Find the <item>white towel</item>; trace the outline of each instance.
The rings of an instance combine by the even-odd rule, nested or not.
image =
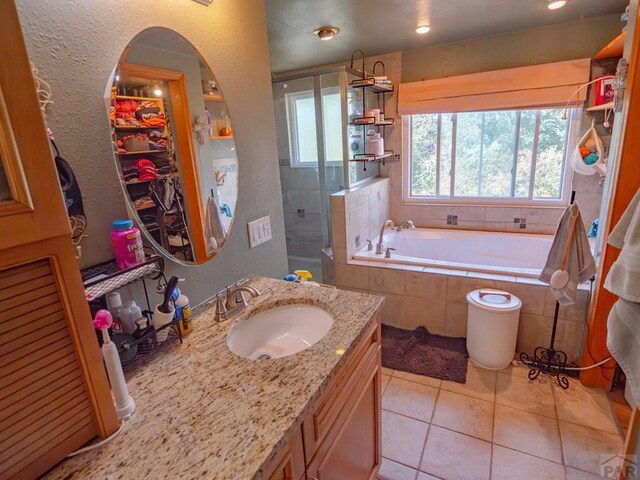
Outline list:
[[[219,209],[213,198],[210,195],[207,200],[205,215],[204,235],[207,246],[207,255],[211,255],[218,250],[224,237],[224,228],[220,220]]]
[[[626,300],[640,303],[640,188],[617,224],[608,237],[608,244],[622,249],[618,258],[612,266],[605,280],[604,287],[613,293]]]
[[[640,304],[629,302],[621,298],[614,305],[609,314],[607,328],[607,347],[626,375],[634,400],[640,404]]]
[[[560,219],[546,263],[538,279],[543,282],[549,284],[553,274],[562,267],[562,262],[570,231],[572,221],[570,212],[575,211],[578,216],[570,246],[567,262],[565,269],[569,275],[569,280],[566,286],[561,289],[550,288],[560,304],[565,305],[575,303],[577,298],[577,286],[591,278],[595,272],[595,262],[591,252],[590,247],[578,206],[575,202],[567,208]]]

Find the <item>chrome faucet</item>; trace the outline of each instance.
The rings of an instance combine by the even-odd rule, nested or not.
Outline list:
[[[414,229],[416,228],[414,222],[410,220],[408,220],[404,222],[397,227],[397,231],[401,231],[404,229]]]
[[[247,292],[253,299],[261,294],[259,291],[251,286],[235,284],[234,285],[226,287],[224,294],[221,292],[216,295],[215,300],[215,307],[214,320],[220,322],[225,320],[237,312],[248,306],[249,302],[243,293]]]
[[[376,255],[380,255],[384,253],[384,247],[383,240],[384,232],[385,228],[389,227],[393,229],[395,226],[392,220],[387,220],[382,226],[380,230],[380,233],[378,242],[376,246]]]

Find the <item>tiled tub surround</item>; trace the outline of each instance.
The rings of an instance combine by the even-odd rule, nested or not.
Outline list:
[[[555,298],[548,287],[530,278],[480,273],[471,271],[440,269],[400,265],[375,266],[362,261],[360,265],[335,263],[336,287],[381,295],[386,298],[382,319],[385,324],[407,329],[414,329],[419,326],[425,326],[431,333],[457,337],[466,337],[467,319],[466,293],[481,288],[495,288],[507,291],[521,299],[522,303],[516,351],[532,353],[536,346],[547,346],[549,342],[555,306]],[[556,339],[556,348],[565,351],[571,360],[579,359],[585,330],[584,324],[589,300],[589,291],[583,289],[578,291],[578,303],[560,308],[558,328]]]
[[[227,322],[217,323],[213,320],[213,308],[205,308],[194,317],[195,329],[183,342],[135,373],[128,380],[129,389],[138,409],[121,435],[104,447],[67,460],[48,473],[47,478],[202,478],[248,479],[260,478],[275,456],[289,439],[327,386],[330,380],[350,358],[353,350],[366,330],[383,299],[378,297],[257,277],[250,283],[262,293],[248,308]],[[286,303],[311,303],[327,309],[334,317],[334,324],[324,338],[308,349],[291,356],[267,361],[247,360],[232,354],[226,344],[227,334],[234,323],[262,310]],[[347,350],[342,356],[335,351],[340,348]]]
[[[376,178],[356,188],[335,194],[331,198],[334,251],[334,266],[335,284],[340,288],[383,295],[387,300],[383,309],[383,323],[408,329],[424,326],[432,333],[451,336],[466,336],[467,310],[466,293],[479,288],[496,288],[508,291],[519,297],[523,303],[521,312],[517,346],[517,351],[531,353],[536,346],[548,345],[556,300],[548,287],[528,275],[506,274],[490,274],[469,270],[438,268],[410,265],[386,264],[351,260],[360,248],[366,247],[366,239],[372,239],[375,247],[381,224],[390,216],[382,200],[389,195],[389,178]],[[584,324],[589,301],[588,285],[583,285],[579,291],[577,304],[560,308],[556,347],[565,351],[573,361],[579,358],[585,331]],[[414,219],[409,217],[400,220]]]

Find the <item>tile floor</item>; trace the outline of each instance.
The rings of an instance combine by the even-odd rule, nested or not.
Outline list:
[[[527,379],[527,368],[511,368],[498,372],[486,370],[469,365],[466,385],[387,369],[383,369],[383,461],[378,477],[387,480],[590,480],[599,479],[600,455],[622,452],[623,442],[604,391],[583,387],[578,381],[572,381],[569,390],[563,390],[546,377],[532,382]]]

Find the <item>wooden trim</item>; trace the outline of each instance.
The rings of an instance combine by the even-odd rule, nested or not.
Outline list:
[[[593,60],[609,59],[610,58],[622,57],[626,38],[626,30],[624,30],[613,39],[597,53],[594,55]]]
[[[0,151],[14,201],[0,202],[0,231],[12,234],[0,236],[0,249],[71,233],[53,159],[42,114],[35,90],[34,80],[14,1],[0,2],[0,56],[2,63],[0,70],[1,109],[0,128],[2,137]]]
[[[146,79],[160,81],[178,81],[184,78],[184,74],[180,71],[176,71],[157,67],[127,63],[121,63],[118,67],[118,73],[121,75],[139,77]]]
[[[599,229],[605,240],[618,222],[640,186],[640,163],[637,159],[640,148],[640,137],[637,133],[640,129],[640,23],[636,21],[632,48],[629,60],[629,72],[625,104],[628,108],[624,130],[620,139],[619,157],[615,166],[617,170],[605,222]],[[589,332],[586,342],[587,347],[583,353],[581,365],[590,365],[605,359],[611,355],[606,346],[608,316],[618,297],[602,287],[612,265],[618,257],[620,250],[609,245],[605,241],[596,277],[593,305],[588,320]],[[582,371],[580,375],[581,382],[587,386],[603,388],[609,390],[612,382],[612,370],[600,367]],[[609,362],[602,367],[611,367],[614,362]]]
[[[2,164],[12,199],[8,200],[0,201],[0,216],[4,216],[30,212],[34,210],[33,203],[28,188],[25,176],[21,166],[18,148],[14,137],[8,112],[3,93],[2,87],[0,84],[0,161]]]
[[[172,80],[168,83],[176,130],[177,148],[179,152],[181,164],[181,178],[185,197],[188,207],[188,216],[195,263],[203,262],[208,259],[204,230],[204,207],[196,155],[194,150],[190,111],[184,76],[177,80]]]

